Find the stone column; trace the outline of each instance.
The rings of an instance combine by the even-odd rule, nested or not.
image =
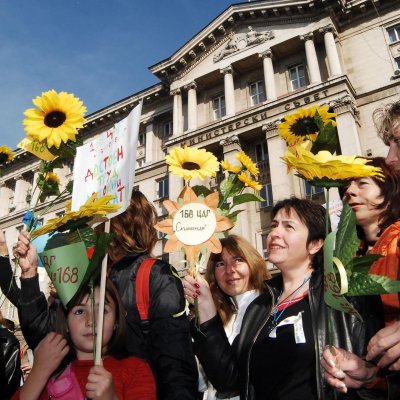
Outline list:
[[[254,232],[251,231],[251,217],[250,219],[251,212],[249,203],[243,203],[236,208],[239,210],[243,210],[239,215],[238,213],[237,221],[234,228],[232,228],[231,232],[242,236],[246,238],[251,238]],[[240,163],[236,157],[237,153],[242,150],[238,136],[233,135],[221,140],[220,144],[223,148],[223,158],[228,161],[232,165],[240,165]],[[249,189],[245,189],[245,193],[246,191]],[[233,199],[228,199],[231,201]]]
[[[263,67],[264,77],[266,96],[267,101],[271,100],[275,100],[277,98],[275,81],[273,64],[272,61],[272,53],[271,49],[269,49],[259,54],[259,55],[263,60]]]
[[[361,148],[358,130],[358,122],[359,110],[358,112],[354,99],[348,94],[340,98],[330,101],[329,105],[337,115],[336,118],[338,135],[342,154],[347,155],[361,155]]]
[[[193,81],[188,85],[186,87],[188,91],[188,131],[193,130],[197,128],[197,95],[196,91],[197,87],[196,82]]]
[[[154,135],[154,127],[153,120],[152,117],[146,125],[146,132],[145,153],[145,164],[152,162],[153,158],[153,152],[155,152],[155,148],[156,144],[159,140],[158,138],[156,139]],[[159,142],[159,144],[157,148],[161,147]]]
[[[220,73],[224,74],[224,90],[225,98],[226,112],[226,116],[231,116],[235,114],[235,101],[234,92],[233,71],[233,67],[229,66],[225,68],[220,70]]]
[[[170,94],[174,96],[173,101],[173,136],[178,136],[182,134],[183,132],[183,123],[182,100],[181,89],[177,89],[173,91]]]
[[[307,63],[308,68],[310,76],[310,83],[312,84],[321,83],[321,78],[319,66],[314,43],[313,38],[313,33],[308,33],[308,34],[300,36],[300,39],[305,42],[305,48]]]
[[[26,181],[22,175],[20,175],[15,178],[16,180],[14,196],[14,203],[16,211],[21,210],[27,207],[27,203],[26,199],[27,195],[27,191],[30,185],[29,182]]]
[[[335,30],[332,24],[327,26],[319,29],[320,32],[324,34],[324,40],[327,57],[328,61],[329,71],[330,77],[339,76],[337,75],[342,75],[342,71],[338,53],[335,40]]]
[[[29,204],[27,205],[30,206],[36,204],[39,194],[40,190],[36,185],[36,184],[39,174],[40,173],[38,168],[34,168],[33,171],[34,175],[33,180],[33,186]],[[67,175],[69,176],[69,180],[73,180],[73,176],[72,171]]]
[[[12,192],[10,188],[6,186],[5,182],[1,182],[3,183],[0,183],[0,217],[3,216],[7,215],[9,213],[10,201],[11,192]]]
[[[264,125],[262,128],[266,135],[268,150],[271,179],[271,183],[274,203],[280,200],[290,197],[294,192],[294,185],[292,173],[288,174],[286,165],[284,163],[281,159],[287,149],[286,142],[278,135],[277,126],[280,121],[275,121]]]

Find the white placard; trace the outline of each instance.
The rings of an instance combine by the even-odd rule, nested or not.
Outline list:
[[[114,193],[115,197],[114,203],[121,205],[121,208],[113,214],[108,215],[110,218],[123,212],[129,204],[134,183],[134,179],[136,164],[136,153],[142,102],[139,103],[126,118],[116,124],[110,129],[96,137],[95,139],[78,148],[74,166],[74,182],[72,200],[72,211],[78,210],[94,192],[98,192],[98,197]]]
[[[198,245],[205,242],[214,234],[216,227],[216,218],[214,213],[207,205],[200,203],[189,203],[180,208],[173,218],[173,229],[176,236],[179,241],[186,245]]]

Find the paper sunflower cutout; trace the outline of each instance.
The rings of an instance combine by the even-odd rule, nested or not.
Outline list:
[[[57,93],[54,89],[43,93],[41,97],[37,97],[32,101],[37,108],[30,108],[24,112],[25,118],[23,122],[28,138],[40,142],[47,141],[47,148],[55,147],[59,150],[60,144],[69,141],[76,142],[77,129],[82,128],[85,121],[84,116],[86,109],[81,100],[77,98],[72,94],[64,92]]]
[[[202,246],[204,246],[211,252],[216,253],[220,253],[222,249],[220,241],[215,232],[223,232],[233,227],[232,221],[228,218],[216,213],[218,206],[219,196],[218,192],[211,193],[201,201],[190,187],[186,187],[180,195],[181,203],[169,200],[163,202],[164,207],[168,210],[170,218],[161,221],[155,225],[156,229],[169,235],[165,246],[164,251],[169,253],[184,248],[190,267],[194,267]]]
[[[97,193],[94,193],[78,211],[67,211],[62,217],[50,219],[44,226],[33,231],[32,236],[34,238],[47,233],[65,229],[69,225],[73,222],[81,220],[84,224],[90,219],[96,216],[102,216],[117,211],[120,207],[120,205],[109,203],[114,199],[115,195],[107,195],[97,199]]]
[[[310,147],[306,141],[300,145],[294,146],[288,149],[282,159],[287,165],[289,170],[293,168],[296,169],[301,177],[309,181],[311,185],[328,187],[341,186],[346,181],[366,177],[373,177],[383,180],[384,176],[381,169],[367,164],[370,160],[355,156],[333,155],[328,151],[324,150],[314,154],[305,148]]]
[[[203,181],[207,176],[214,177],[219,169],[219,163],[216,157],[211,153],[203,149],[185,146],[184,148],[178,147],[172,150],[169,155],[166,156],[166,162],[169,166],[169,171],[176,176],[180,176],[187,181],[193,178],[199,178]]]
[[[319,129],[315,119],[319,116],[322,120],[323,125],[325,126],[330,124],[335,127],[337,122],[332,119],[337,115],[334,113],[329,113],[329,106],[327,105],[320,107],[316,105],[309,108],[301,109],[297,112],[286,116],[284,121],[278,125],[279,135],[288,143],[289,147],[305,140],[310,140],[315,141],[318,135]]]

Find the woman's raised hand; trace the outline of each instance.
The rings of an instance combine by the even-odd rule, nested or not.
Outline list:
[[[204,279],[202,275],[197,274],[195,278],[187,274],[184,279],[183,284],[185,296],[191,303],[196,297],[198,302],[199,318],[199,322],[202,323],[207,321],[212,318],[216,315],[216,310],[211,293],[208,282]]]

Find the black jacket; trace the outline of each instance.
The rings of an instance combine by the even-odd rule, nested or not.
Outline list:
[[[262,328],[266,323],[282,287],[282,279],[280,275],[273,278],[267,282],[268,291],[261,295],[250,304],[244,317],[240,333],[231,347],[226,337],[221,319],[217,316],[200,325],[201,333],[192,329],[195,343],[195,351],[208,377],[214,386],[220,393],[221,397],[229,397],[239,392],[242,400],[251,400],[255,398],[249,377],[249,364],[252,347]],[[327,319],[330,314],[332,329],[332,338],[331,344],[348,350],[363,357],[366,353],[366,347],[370,338],[384,324],[381,316],[381,305],[377,297],[364,297],[354,298],[353,304],[362,315],[364,322],[349,314],[327,309],[324,301],[322,272],[314,272],[311,277],[309,293],[309,299],[315,345],[316,387],[319,399],[330,399],[332,393],[330,388],[324,383],[320,360],[324,346],[328,344]],[[339,398],[353,399],[369,397],[360,392],[349,391],[348,395]]]
[[[20,386],[22,373],[21,369],[20,350],[19,340],[6,328],[0,325],[0,382],[1,384],[0,399],[9,399]]]
[[[191,400],[196,398],[198,374],[191,343],[188,320],[184,312],[185,304],[182,284],[180,280],[173,275],[172,267],[165,262],[158,259],[152,268],[150,278],[150,297],[148,334],[144,335],[141,325],[135,297],[135,281],[138,268],[142,261],[147,255],[132,254],[127,256],[114,265],[110,271],[109,276],[118,289],[127,313],[127,338],[126,349],[129,354],[136,355],[148,360],[155,374],[157,386],[158,399],[167,400]],[[35,278],[21,279],[21,296],[19,308],[19,316],[22,331],[30,347],[34,349],[43,337],[55,328],[55,306],[48,311],[46,298],[40,291],[37,277]]]
[[[17,285],[14,275],[9,257],[0,256],[0,288],[2,292],[6,297],[13,305],[17,307],[19,302],[20,294],[20,290]]]

